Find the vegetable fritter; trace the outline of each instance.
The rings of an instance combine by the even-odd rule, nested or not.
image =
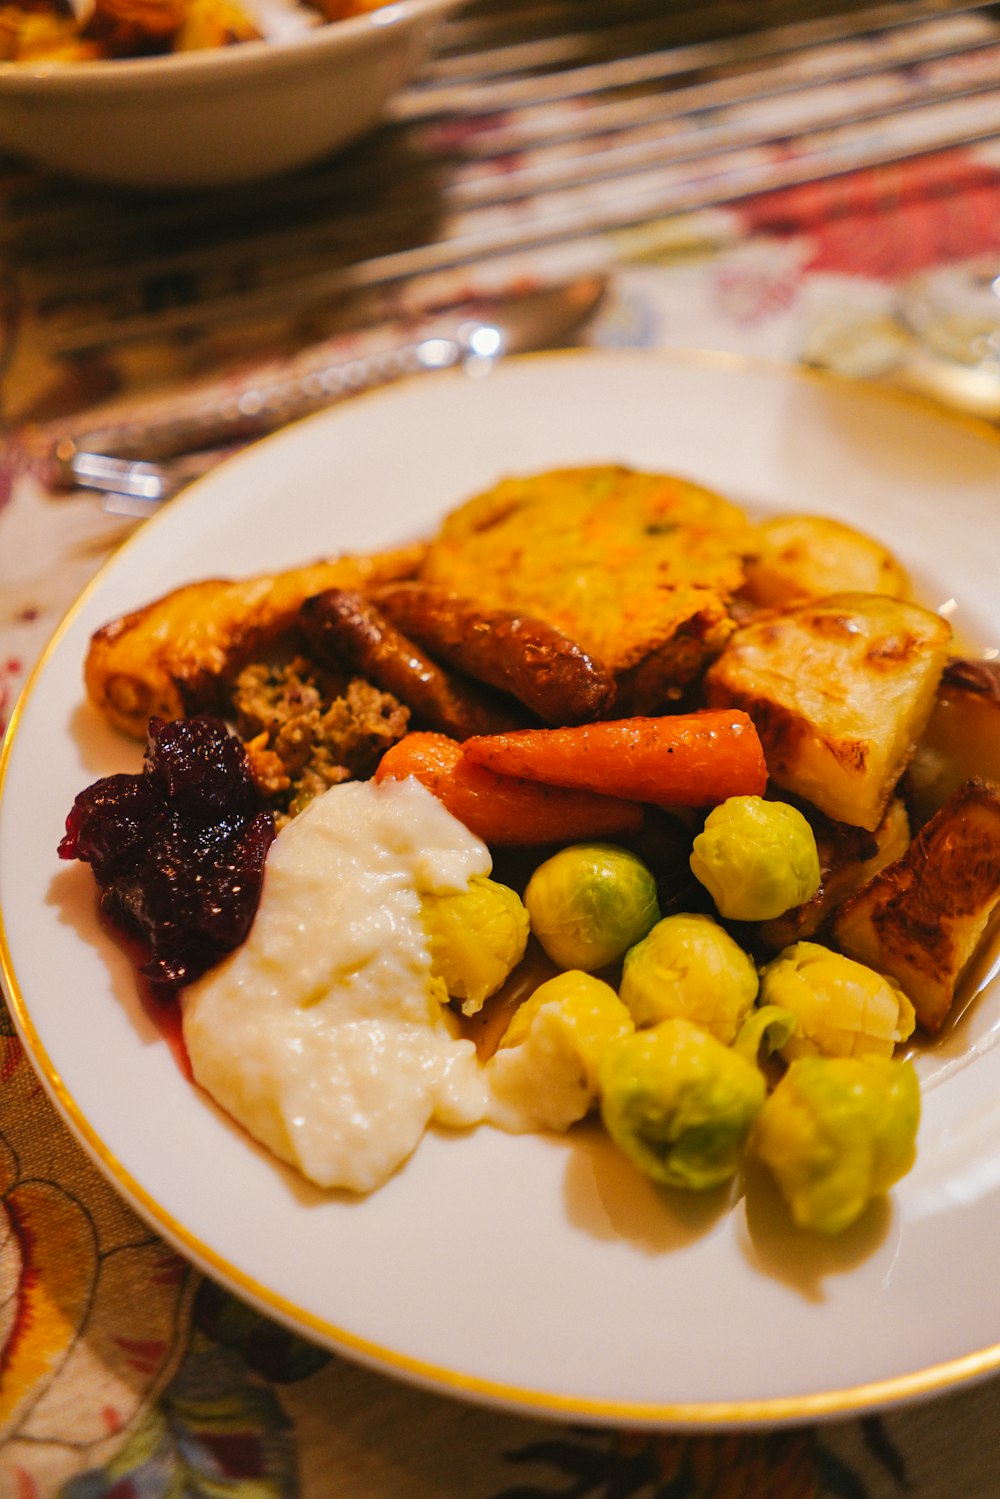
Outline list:
[[[477,600],[481,607],[522,610],[564,632],[617,679],[616,711],[621,715],[648,711],[676,699],[732,632],[727,603],[744,581],[743,557],[750,547],[752,529],[741,510],[710,491],[676,477],[643,473],[619,466],[597,466],[509,479],[451,512],[429,549],[420,573],[422,580]]]

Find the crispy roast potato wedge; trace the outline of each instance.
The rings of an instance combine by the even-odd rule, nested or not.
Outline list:
[[[303,600],[330,587],[359,588],[412,575],[422,556],[422,547],[408,547],[370,556],[350,556],[241,580],[211,579],[189,584],[103,626],[93,635],[83,671],[90,700],[124,733],[143,739],[150,716],[169,719],[222,708],[224,690],[244,665],[270,648],[285,633],[294,630]]]
[[[963,781],[977,777],[1000,785],[1000,661],[955,659],[947,663],[941,680],[933,711],[906,775],[906,792],[916,823],[925,822]]]
[[[816,806],[831,819],[875,831],[931,714],[952,631],[943,618],[914,604],[872,594],[842,594],[802,603],[784,612],[758,617],[737,631],[705,676],[705,697],[710,706],[739,706],[751,716],[760,735],[771,780]]]
[[[978,949],[1000,901],[1000,789],[973,779],[958,789],[918,834],[905,854],[838,909],[831,924],[834,943],[842,953],[896,979],[910,999],[922,1028],[932,1034],[940,1030],[952,1007],[961,978]]]
[[[810,812],[820,860],[822,882],[819,890],[810,900],[757,927],[758,940],[769,950],[775,952],[800,940],[816,937],[833,911],[849,896],[861,889],[881,870],[904,854],[910,843],[910,824],[905,802],[895,796],[890,802],[880,824],[874,832],[829,821]]]
[[[741,596],[762,608],[783,609],[810,598],[818,598],[844,592],[878,593],[898,598],[908,598],[910,590],[908,576],[893,554],[879,542],[836,519],[806,515],[785,515],[761,523],[755,529],[746,566],[746,584]]]

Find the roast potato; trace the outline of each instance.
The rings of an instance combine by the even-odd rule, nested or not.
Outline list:
[[[933,1034],[939,1030],[951,1011],[962,976],[976,952],[1000,901],[1000,790],[975,779],[958,788],[918,834],[904,855],[841,905],[832,921],[833,942],[841,952],[895,979],[910,998],[922,1029]]]
[[[746,564],[746,584],[741,595],[759,607],[781,609],[810,598],[818,598],[844,592],[878,593],[898,598],[909,597],[910,586],[906,572],[886,546],[839,520],[818,516],[786,514],[757,525]]]
[[[928,724],[918,745],[906,777],[906,793],[916,822],[925,822],[965,779],[979,778],[1000,784],[1000,661],[957,659],[947,662]]]
[[[757,927],[757,938],[766,949],[775,952],[799,940],[816,937],[833,911],[849,896],[866,885],[878,872],[904,854],[910,842],[910,824],[906,806],[900,797],[893,797],[878,827],[873,833],[841,823],[833,823],[810,812],[820,860],[822,881],[819,891],[810,900]]]
[[[736,632],[705,676],[705,697],[710,706],[739,706],[752,717],[760,737],[772,782],[813,804],[831,819],[874,831],[929,719],[952,632],[944,618],[913,604],[875,594],[838,594],[752,620]]]

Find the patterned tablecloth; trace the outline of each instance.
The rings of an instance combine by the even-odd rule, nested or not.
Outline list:
[[[628,1499],[632,1496],[729,1499],[949,1499],[1000,1494],[1000,1383],[992,1381],[870,1418],[774,1432],[660,1436],[533,1422],[419,1392],[320,1351],[244,1308],[153,1237],[84,1158],[48,1105],[6,1017],[0,1015],[0,1491],[4,1499],[150,1499],[171,1496],[347,1496],[351,1499],[455,1495],[457,1499]],[[613,269],[610,295],[586,336],[593,343],[725,349],[875,373],[900,333],[893,316],[900,284],[913,273],[1000,248],[1000,157],[982,149],[859,174],[607,238],[600,250]],[[0,721],[6,717],[60,613],[131,526],[88,496],[49,493],[28,456],[21,424],[34,416],[65,417],[109,392],[127,398],[131,365],[91,359],[51,368],[35,317],[20,312],[16,286],[6,286],[0,398],[9,434],[0,452]]]

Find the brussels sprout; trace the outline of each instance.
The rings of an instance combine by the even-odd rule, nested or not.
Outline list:
[[[700,883],[708,890],[720,914],[727,919],[747,921],[771,920],[814,896],[820,887],[821,873],[815,837],[807,819],[792,806],[754,796],[732,796],[709,814],[699,835],[694,839],[689,867]]]
[[[755,1063],[762,1057],[769,1057],[775,1052],[781,1051],[797,1028],[797,1019],[790,1011],[774,1005],[763,1005],[752,1010],[744,1020],[732,1045],[734,1050]]]
[[[798,1227],[835,1235],[856,1220],[873,1197],[884,1192],[909,1170],[915,1157],[920,1110],[919,1084],[912,1064],[878,1057],[852,1058],[803,1057],[794,1061],[766,1103],[752,1134],[751,1151],[769,1167]]]
[[[612,963],[649,931],[660,915],[654,877],[644,863],[628,850],[604,842],[570,845],[539,865],[530,879],[524,897],[533,930],[548,956],[561,968],[592,971]]]
[[[495,1055],[486,1063],[491,1095],[490,1117],[492,1122],[510,1130],[565,1129],[585,1115],[595,1105],[599,1062],[609,1045],[633,1029],[632,1020],[611,985],[577,969],[562,973],[541,985],[516,1011]]]
[[[599,1068],[602,1119],[615,1144],[643,1171],[659,1183],[701,1190],[721,1184],[736,1173],[747,1136],[764,1103],[767,1085],[757,1067],[696,1025],[676,1018],[624,1038],[608,1048]]]
[[[797,1019],[797,1029],[781,1049],[787,1059],[807,1055],[840,1056],[891,1056],[897,1043],[910,1037],[915,1025],[914,1007],[895,981],[820,944],[802,940],[784,950],[761,970],[760,1003],[775,1004],[791,1012]]]
[[[708,916],[699,914],[674,914],[659,921],[646,937],[626,953],[619,994],[639,1028],[667,1019],[683,1018],[702,1026],[726,1045],[732,1043],[758,992],[758,974],[753,960],[718,923]]]
[[[429,942],[432,974],[442,980],[450,996],[460,1001],[463,1012],[470,1016],[480,1010],[485,1000],[500,988],[525,953],[529,930],[528,914],[515,891],[485,876],[473,876],[466,889],[456,893],[422,895],[422,920]]]

